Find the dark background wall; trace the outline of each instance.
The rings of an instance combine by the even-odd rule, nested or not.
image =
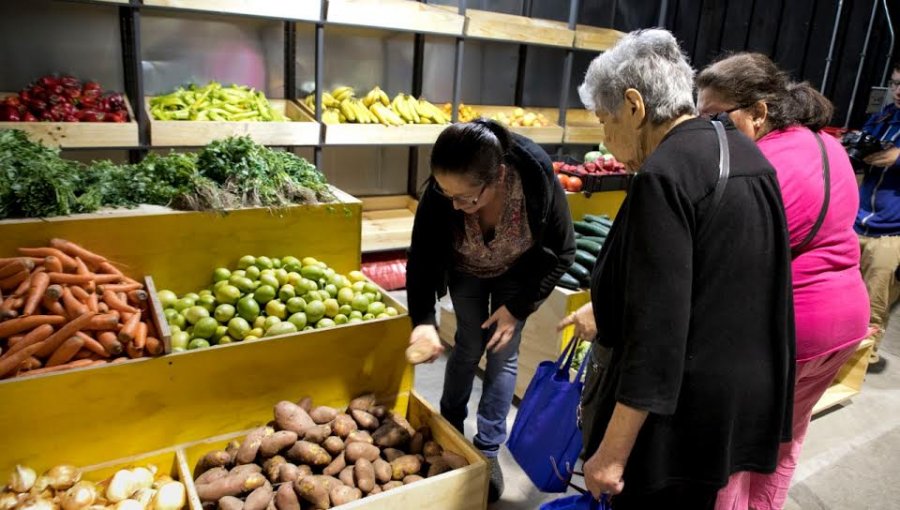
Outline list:
[[[839,0],[669,0],[663,25],[674,33],[698,70],[703,68],[721,54],[734,51],[757,51],[767,54],[796,79],[809,81],[818,89],[822,82]],[[835,104],[834,125],[843,125],[846,118],[874,1],[879,4],[850,121],[850,127],[859,126],[863,122],[871,86],[880,85],[889,49],[889,33],[881,0],[844,0],[834,52],[825,93]],[[579,22],[600,26],[610,26],[622,31],[657,26],[663,1],[582,0]],[[896,31],[900,31],[900,0],[887,0]],[[588,53],[576,56],[576,77],[581,76],[592,58]],[[894,60],[900,58],[900,44],[895,43]]]

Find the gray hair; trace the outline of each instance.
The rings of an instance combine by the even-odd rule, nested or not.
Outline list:
[[[578,89],[581,100],[587,109],[613,114],[621,107],[626,89],[633,88],[642,94],[650,121],[656,125],[685,114],[692,114],[696,112],[693,95],[693,82],[694,72],[675,38],[669,31],[661,29],[649,29],[631,32],[620,39],[614,47],[594,59],[587,70],[584,81]]]

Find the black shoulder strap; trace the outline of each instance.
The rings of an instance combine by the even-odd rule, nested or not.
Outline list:
[[[792,249],[794,256],[798,255],[814,238],[819,231],[823,223],[829,207],[830,199],[830,166],[825,147],[823,141],[818,133],[813,133],[820,149],[822,163],[824,186],[824,196],[822,205],[817,219],[811,230],[801,243],[796,247]]]
[[[716,131],[719,149],[719,174],[709,210],[705,216],[704,222],[700,230],[702,232],[711,221],[723,197],[727,184],[730,173],[730,152],[724,126],[720,121],[713,120],[712,123]]]

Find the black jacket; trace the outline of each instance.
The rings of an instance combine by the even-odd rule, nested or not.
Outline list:
[[[534,243],[505,273],[523,283],[524,292],[520,293],[512,300],[504,304],[516,318],[523,320],[535,310],[538,303],[547,297],[574,260],[575,247],[573,227],[566,197],[552,170],[552,162],[544,150],[527,138],[513,134],[511,147],[506,159],[507,164],[520,175],[524,192],[528,219]],[[413,325],[435,324],[435,300],[446,294],[448,274],[454,263],[453,233],[463,230],[464,212],[454,210],[451,201],[436,192],[433,181],[429,181],[417,207],[407,265],[407,285],[409,312]]]

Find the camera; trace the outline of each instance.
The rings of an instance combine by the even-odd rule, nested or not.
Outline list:
[[[870,134],[860,131],[853,131],[845,134],[841,141],[846,150],[854,169],[860,169],[868,166],[863,160],[870,155],[889,148],[890,144],[879,140]]]

